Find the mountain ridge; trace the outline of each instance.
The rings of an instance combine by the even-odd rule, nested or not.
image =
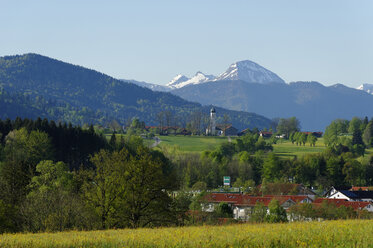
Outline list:
[[[230,80],[236,81],[234,80],[239,80],[252,83],[262,83],[266,84],[277,83],[285,83],[285,81],[281,79],[278,75],[274,73],[254,62],[249,60],[242,60],[244,61],[239,61],[230,65],[230,67],[223,73],[213,80],[215,81]]]
[[[114,78],[97,71],[78,66],[37,54],[26,54],[22,55],[0,57],[0,88],[9,95],[20,95],[34,100],[42,97],[46,99],[41,108],[46,108],[46,113],[59,110],[55,118],[64,120],[72,113],[79,111],[79,119],[73,118],[76,124],[83,124],[88,119],[84,119],[85,112],[93,113],[91,120],[96,118],[100,124],[104,124],[112,120],[116,120],[123,124],[133,117],[137,117],[150,125],[157,125],[157,114],[162,111],[171,111],[179,121],[189,121],[191,115],[196,111],[208,114],[210,106],[203,106],[198,103],[188,101],[167,92],[160,92],[141,87],[129,82],[125,82]],[[268,127],[271,121],[263,116],[241,111],[234,111],[218,108],[222,114],[226,113],[230,115],[233,123],[237,128],[242,129],[248,127],[252,128],[256,126],[260,128]],[[54,102],[53,108],[49,108],[49,102]],[[4,100],[4,104],[10,104],[8,98]]]
[[[197,85],[192,85],[179,89],[170,92],[192,101],[196,101],[202,104],[210,104],[235,110],[255,112],[271,118],[296,116],[301,121],[302,129],[309,131],[322,131],[333,120],[338,118],[349,119],[356,116],[360,117],[373,116],[373,96],[365,92],[350,88],[343,85],[324,86],[317,82],[293,82],[289,84],[280,84],[276,83],[268,84],[248,83],[241,80],[224,80]]]

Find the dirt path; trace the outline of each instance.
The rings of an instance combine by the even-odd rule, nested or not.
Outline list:
[[[154,142],[150,147],[150,148],[154,148],[155,147],[161,143],[161,139],[158,137],[154,137],[153,140],[154,138]]]

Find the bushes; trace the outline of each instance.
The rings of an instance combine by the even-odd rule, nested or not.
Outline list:
[[[370,214],[366,210],[360,211],[355,211],[352,207],[348,207],[342,206],[339,207],[333,203],[328,202],[324,201],[320,204],[311,204],[307,203],[295,205],[290,208],[290,215],[292,220],[311,220],[322,219],[326,220],[347,219],[351,219],[360,217],[369,218]]]

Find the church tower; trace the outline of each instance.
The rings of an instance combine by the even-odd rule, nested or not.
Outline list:
[[[216,111],[214,107],[212,107],[210,111],[210,135],[216,135]]]

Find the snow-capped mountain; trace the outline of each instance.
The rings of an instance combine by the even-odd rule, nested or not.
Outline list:
[[[259,65],[254,62],[247,60],[243,60],[245,61],[240,61],[230,65],[228,69],[213,81],[230,80],[240,80],[252,83],[259,83],[263,84],[274,83],[286,83],[279,76],[272,72]]]
[[[367,92],[368,93],[373,95],[373,84],[363,84],[358,87],[357,88],[358,90],[362,90]]]
[[[178,75],[174,77],[171,81],[166,84],[167,87],[173,88],[177,85],[188,80],[189,80],[189,78],[181,74],[178,74]]]
[[[272,72],[259,65],[254,62],[247,60],[239,61],[230,65],[228,69],[217,77],[213,75],[209,75],[198,71],[193,77],[189,78],[185,75],[179,74],[170,81],[165,85],[150,84],[150,83],[136,81],[134,80],[123,80],[134,83],[143,87],[149,88],[155,91],[170,91],[182,88],[189,85],[194,85],[201,84],[209,82],[227,81],[227,80],[231,81],[238,80],[251,83],[269,84],[272,83],[286,83],[279,76]]]
[[[213,75],[207,75],[199,71],[193,76],[193,77],[185,81],[179,81],[178,83],[174,83],[171,85],[170,83],[166,85],[169,86],[173,87],[171,88],[181,88],[188,85],[193,85],[202,83],[210,81],[214,79],[216,77]]]

